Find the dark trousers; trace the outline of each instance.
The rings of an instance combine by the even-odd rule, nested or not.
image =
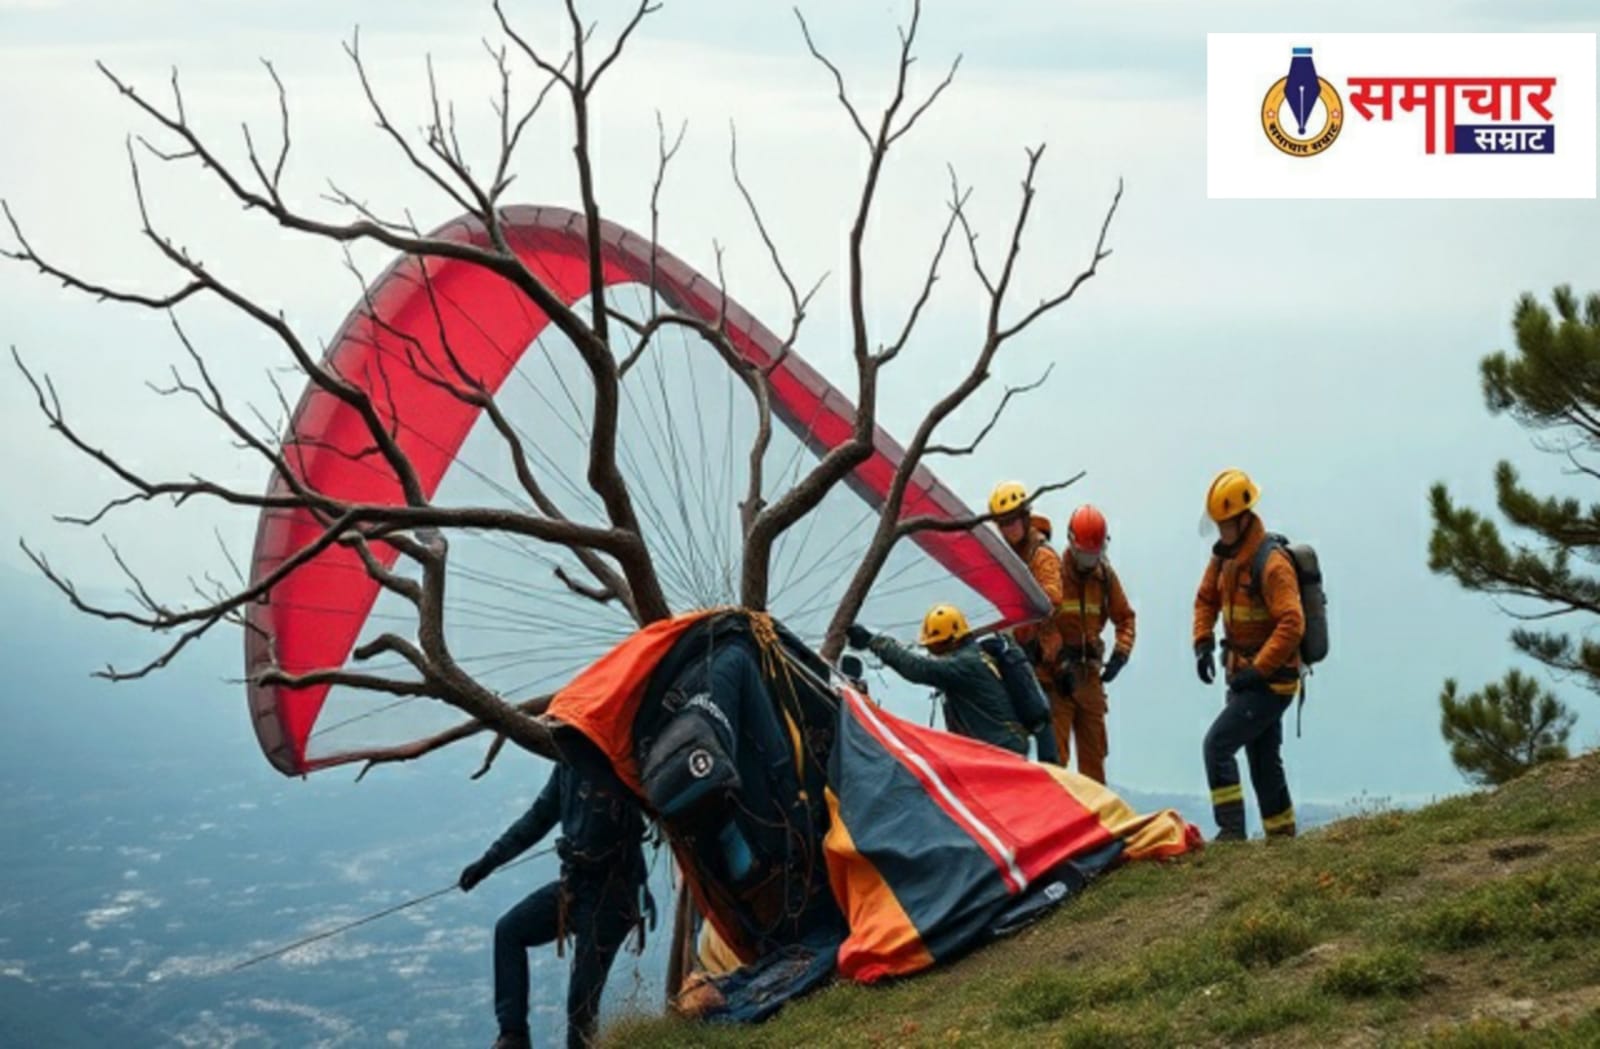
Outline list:
[[[562,932],[572,938],[571,969],[567,995],[568,1047],[588,1046],[594,1035],[602,992],[613,960],[636,921],[636,887],[623,878],[601,882],[574,881],[567,884],[570,895],[563,929],[560,912],[563,884],[560,880],[543,886],[506,912],[495,925],[494,949],[495,1011],[501,1032],[528,1032],[529,986],[528,949],[553,943]]]
[[[1236,753],[1244,748],[1264,827],[1268,836],[1294,836],[1295,819],[1281,755],[1282,719],[1293,700],[1262,688],[1242,692],[1229,690],[1225,705],[1205,735],[1203,753],[1215,817],[1222,837],[1243,837],[1245,832],[1245,808]]]

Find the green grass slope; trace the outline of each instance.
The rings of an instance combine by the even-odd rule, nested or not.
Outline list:
[[[1082,1047],[1182,1045],[1600,1046],[1600,753],[1544,768],[1500,790],[1461,796],[1412,812],[1380,812],[1344,820],[1288,843],[1218,846],[1176,863],[1134,865],[1118,871],[1036,926],[934,971],[882,987],[834,986],[788,1008],[767,1025],[732,1029],[657,1018],[614,1024],[607,1041],[625,1046],[909,1046],[970,1044]]]

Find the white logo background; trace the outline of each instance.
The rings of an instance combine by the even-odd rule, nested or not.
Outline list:
[[[1596,34],[1207,34],[1207,195],[1211,198],[1594,198],[1596,194]],[[1433,112],[1439,153],[1425,153],[1427,111],[1394,109],[1392,120],[1366,119],[1350,103],[1350,77],[1429,77],[1555,76],[1558,80],[1549,102],[1556,129],[1553,155],[1481,155],[1444,153],[1443,105]],[[1340,137],[1325,151],[1313,157],[1292,157],[1277,150],[1263,132],[1259,113],[1268,89],[1289,70],[1293,47],[1311,46],[1317,74],[1334,85],[1343,100],[1344,122]],[[1491,124],[1487,116],[1467,114],[1458,97],[1456,124]],[[1320,106],[1308,126],[1308,133],[1324,125]],[[1537,119],[1524,104],[1524,121]]]

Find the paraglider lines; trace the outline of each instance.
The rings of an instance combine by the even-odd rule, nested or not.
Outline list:
[[[292,943],[252,957],[222,971],[221,974],[231,974],[292,952],[308,945],[329,939],[394,914],[423,904],[459,889],[459,884],[452,884],[335,927],[298,940]],[[554,852],[556,848],[552,845],[535,850],[516,860],[502,865],[499,870],[508,870]]]

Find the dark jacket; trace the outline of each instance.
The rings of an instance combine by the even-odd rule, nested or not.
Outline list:
[[[564,879],[576,878],[606,880],[620,877],[641,884],[646,874],[642,848],[643,823],[638,804],[600,755],[583,753],[571,755],[567,761],[558,765],[530,808],[484,854],[496,867],[505,864],[534,846],[559,823],[562,835],[557,844]]]
[[[917,653],[882,635],[873,638],[869,647],[885,664],[910,681],[939,689],[943,695],[946,724],[950,731],[1023,755],[1028,752],[1028,735],[1019,721],[999,671],[972,642],[966,641],[947,653],[937,655]]]

